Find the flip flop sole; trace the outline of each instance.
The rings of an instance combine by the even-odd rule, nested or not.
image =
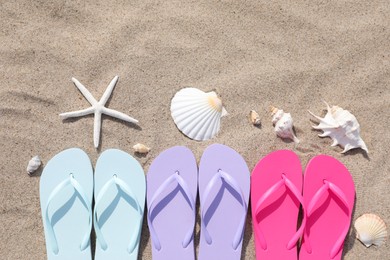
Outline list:
[[[67,260],[71,259],[78,260],[83,260],[92,259],[91,255],[90,242],[84,250],[80,250],[80,245],[89,228],[89,213],[82,201],[73,188],[69,185],[60,189],[57,194],[52,199],[48,211],[49,220],[53,228],[58,247],[58,254],[54,253],[52,249],[53,242],[50,238],[47,224],[45,223],[46,209],[50,195],[53,194],[54,189],[73,175],[74,180],[78,182],[84,191],[87,199],[92,203],[93,183],[93,169],[89,158],[85,152],[77,148],[72,148],[63,151],[54,156],[47,164],[44,169],[40,181],[40,201],[46,241],[47,253],[48,260]]]
[[[108,259],[123,260],[137,259],[142,225],[142,217],[137,210],[138,204],[143,213],[145,203],[146,185],[145,177],[143,169],[136,159],[125,152],[115,149],[110,149],[104,151],[99,157],[96,164],[95,175],[94,195],[96,204],[97,198],[105,185],[108,185],[100,199],[98,209],[95,203],[95,210],[98,215],[98,223],[107,245],[107,249],[103,250],[97,238],[95,256],[95,260],[104,260]],[[136,200],[127,194],[125,190],[114,182],[108,184],[113,178],[117,178],[126,185],[131,192],[136,198]],[[132,235],[137,235],[134,250],[130,252],[127,249],[132,239]]]
[[[213,144],[206,148],[200,161],[199,172],[199,194],[201,203],[200,207],[204,214],[201,221],[203,221],[212,240],[211,244],[207,242],[204,227],[202,226],[200,234],[199,256],[198,259],[203,260],[216,259],[233,260],[237,260],[241,258],[242,241],[245,225],[245,221],[247,212],[243,212],[244,208],[248,206],[250,187],[250,175],[249,170],[245,161],[236,151],[229,147],[219,144]],[[237,232],[242,232],[237,247],[233,245]],[[218,175],[220,171],[228,177],[225,179]],[[231,182],[235,182],[238,187],[234,188]],[[243,227],[240,227],[241,222],[244,217]]]
[[[299,201],[286,186],[282,186],[271,194],[260,207],[256,213],[256,206],[261,197],[274,185],[282,180],[282,175],[285,175],[295,186],[300,194],[302,190],[302,170],[298,156],[290,150],[280,150],[271,153],[259,161],[252,172],[251,181],[251,197],[252,219],[255,235],[256,255],[256,259],[273,260],[278,259],[289,260],[297,259],[297,246],[288,250],[287,245],[297,231],[297,223],[300,206]],[[266,242],[266,249],[261,246],[257,226],[259,226]]]
[[[147,205],[151,212],[148,211],[149,230],[152,223],[155,234],[151,232],[152,246],[152,255],[154,260],[191,260],[195,259],[195,254],[193,242],[193,235],[188,245],[183,246],[183,242],[187,234],[194,230],[195,208],[191,209],[188,196],[192,196],[193,201],[196,201],[197,189],[197,180],[198,176],[196,160],[193,154],[188,148],[181,146],[176,146],[164,151],[157,156],[152,163],[147,174]],[[172,179],[176,173],[184,181],[189,193],[187,197],[184,190],[177,181],[173,181],[164,185],[168,179]],[[159,249],[155,247],[154,238],[159,240],[161,247]],[[163,185],[161,192],[156,198],[156,194]]]
[[[348,212],[353,210],[355,198],[355,189],[352,177],[347,168],[340,162],[332,157],[324,155],[320,155],[311,159],[306,168],[304,179],[304,188],[303,192],[305,207],[308,208],[310,203],[315,195],[324,185],[324,179],[339,187],[346,197],[347,206],[338,198],[336,194],[328,190],[320,198],[312,210],[312,214],[308,216],[303,241],[300,252],[299,258],[302,260],[336,260],[341,259],[343,243],[335,256],[331,258],[331,251],[336,242],[345,228],[349,228],[352,216],[348,216]],[[310,254],[307,249],[307,241],[311,247]]]

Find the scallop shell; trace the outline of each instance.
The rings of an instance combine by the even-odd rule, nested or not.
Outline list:
[[[228,114],[222,104],[222,102],[215,92],[207,92],[207,93],[195,88],[184,88],[176,93],[171,102],[171,112],[173,120],[180,131],[190,138],[199,141],[211,139],[217,134],[220,128],[220,118]]]
[[[139,143],[137,143],[137,144],[133,146],[134,151],[137,153],[145,154],[149,152],[150,150],[150,148],[143,144]]]
[[[367,248],[374,244],[378,246],[382,245],[385,241],[388,235],[386,225],[382,219],[378,216],[374,214],[369,213],[361,216],[356,220],[354,225],[357,233],[357,239],[361,241]]]
[[[254,110],[251,110],[249,114],[250,122],[255,126],[260,126],[261,124],[260,117],[258,113]]]
[[[271,111],[273,116],[272,121],[275,127],[274,129],[277,135],[278,136],[283,139],[290,139],[294,141],[296,143],[300,143],[299,139],[295,136],[293,129],[293,120],[290,113],[285,113],[282,109],[274,108],[276,107],[271,107]]]
[[[41,160],[39,156],[34,156],[29,162],[26,170],[29,175],[33,174],[40,166],[41,164]]]
[[[318,116],[309,111],[309,113],[320,121],[319,125],[315,126],[311,126],[315,129],[321,130],[324,132],[318,136],[323,137],[330,136],[333,140],[332,146],[340,145],[340,146],[345,149],[341,152],[344,153],[355,148],[360,148],[364,150],[368,153],[367,147],[365,143],[360,136],[360,126],[355,116],[349,112],[349,111],[337,106],[330,107],[325,101],[327,108],[327,113],[324,118]]]

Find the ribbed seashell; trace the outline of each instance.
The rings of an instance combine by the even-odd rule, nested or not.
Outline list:
[[[349,111],[337,106],[330,107],[325,101],[327,108],[327,113],[324,118],[318,116],[309,111],[309,113],[320,121],[319,125],[315,126],[311,126],[315,129],[324,131],[318,136],[323,137],[331,137],[333,141],[332,146],[340,145],[340,146],[345,149],[341,152],[344,153],[355,148],[360,148],[364,150],[368,153],[367,147],[365,143],[360,136],[360,125],[357,120],[355,116],[349,112]]]
[[[276,133],[280,138],[293,140],[296,143],[300,143],[299,139],[295,136],[293,129],[293,120],[290,113],[285,113],[282,109],[274,108],[276,107],[271,107],[271,112],[273,116],[272,121]]]
[[[249,114],[249,118],[251,123],[255,126],[260,126],[261,124],[260,117],[258,113],[254,110],[251,110]]]
[[[34,173],[40,166],[41,164],[41,160],[39,156],[34,156],[28,163],[27,169],[26,169],[28,174],[30,175]]]
[[[207,92],[207,93],[195,88],[184,88],[176,93],[171,102],[171,114],[174,121],[179,130],[189,138],[200,141],[213,138],[218,132],[220,128],[220,118],[228,114],[222,104],[222,102],[215,92]]]
[[[354,225],[356,230],[356,235],[357,239],[361,241],[367,248],[374,244],[378,246],[382,245],[385,241],[388,235],[386,224],[384,222],[380,217],[374,214],[369,213],[361,216],[356,220]]]
[[[143,144],[139,143],[137,143],[137,144],[133,146],[134,151],[137,153],[145,154],[149,152],[150,150],[150,148]]]

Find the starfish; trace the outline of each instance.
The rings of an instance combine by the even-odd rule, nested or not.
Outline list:
[[[79,82],[76,78],[72,78],[73,82],[86,99],[92,106],[88,108],[81,110],[59,114],[61,118],[64,119],[83,116],[88,115],[94,113],[94,145],[96,149],[99,145],[101,126],[101,118],[102,114],[106,114],[106,115],[120,119],[132,123],[137,123],[139,121],[121,112],[111,109],[104,107],[111,94],[117,82],[119,77],[115,76],[110,83],[99,101],[96,100],[92,95],[86,88],[86,87]]]

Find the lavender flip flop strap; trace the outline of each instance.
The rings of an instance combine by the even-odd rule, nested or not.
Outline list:
[[[82,203],[89,213],[89,226],[80,245],[80,249],[81,251],[87,248],[89,241],[90,234],[92,227],[92,212],[89,201],[84,190],[77,180],[74,177],[71,173],[68,178],[63,181],[56,186],[48,197],[48,201],[46,207],[45,220],[48,231],[49,239],[51,246],[53,254],[58,254],[59,250],[57,240],[53,228],[52,224],[49,218],[49,207],[53,199],[66,187],[70,185],[73,187],[75,192],[77,192]]]
[[[129,186],[125,182],[115,175],[113,177],[103,186],[96,199],[94,213],[94,227],[97,239],[99,243],[102,250],[107,250],[108,245],[98,224],[97,214],[97,210],[100,204],[101,200],[104,196],[109,187],[115,184],[116,187],[124,192],[126,196],[135,202],[136,206],[135,208],[132,203],[128,203],[139,213],[139,218],[136,229],[139,232],[134,232],[131,237],[127,250],[130,255],[136,247],[137,243],[137,239],[141,230],[143,211],[137,198],[134,194]]]
[[[245,197],[243,192],[238,183],[232,176],[222,170],[218,170],[218,171],[212,178],[209,182],[205,189],[204,194],[201,205],[204,205],[208,198],[213,187],[215,187],[216,183],[219,178],[224,184],[224,182],[234,189],[240,196],[241,202],[239,202],[242,206],[243,211],[242,216],[232,243],[232,247],[235,251],[239,245],[241,240],[242,240],[247,211],[247,205],[245,201]],[[201,208],[201,229],[204,235],[206,241],[209,246],[212,242],[212,238],[210,234],[207,229],[205,222],[205,215],[207,211]]]
[[[322,186],[315,194],[308,205],[308,209],[307,214],[308,218],[312,214],[315,206],[319,201],[326,191],[332,191],[340,200],[346,208],[348,210],[347,214],[350,218],[351,214],[351,208],[350,210],[347,197],[343,191],[335,184],[327,180],[323,180],[324,184]],[[349,230],[349,225],[346,226],[335,243],[330,253],[330,257],[333,258],[335,257],[341,248],[344,240]],[[305,247],[307,252],[310,253],[312,252],[312,248],[308,238],[305,233]]]
[[[303,212],[305,212],[304,204],[303,202],[303,198],[301,194],[297,188],[291,181],[291,180],[287,178],[285,174],[281,174],[281,180],[276,183],[267,190],[260,198],[256,204],[255,211],[255,216],[261,211],[260,208],[265,201],[274,193],[279,189],[284,186],[289,189],[292,193],[298,200],[301,203]],[[306,224],[306,217],[304,213],[303,215],[302,224],[298,230],[290,240],[286,246],[288,250],[292,249],[296,244],[302,235]],[[267,250],[267,245],[265,237],[261,230],[259,225],[256,225],[257,237],[259,238],[260,244],[263,250]]]
[[[181,188],[184,193],[184,195],[189,202],[191,209],[194,213],[193,224],[190,228],[186,234],[182,243],[183,248],[186,248],[190,243],[192,239],[194,233],[195,219],[196,212],[195,211],[195,201],[191,192],[186,182],[180,175],[179,171],[176,172],[166,179],[156,191],[153,196],[149,205],[148,210],[148,223],[152,240],[154,246],[157,250],[161,250],[161,244],[156,231],[153,225],[153,221],[152,212],[154,208],[154,204],[157,202],[157,198],[161,196],[161,195],[171,184],[176,182]]]

